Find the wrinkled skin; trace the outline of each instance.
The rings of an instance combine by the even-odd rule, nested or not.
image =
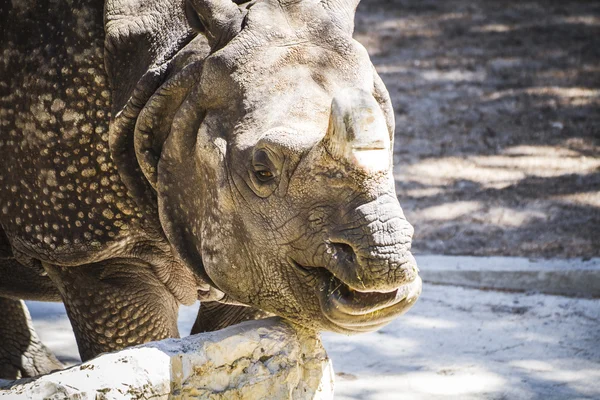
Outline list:
[[[2,87],[3,125],[0,144],[12,151],[0,169],[1,253],[7,262],[0,270],[0,297],[31,298],[65,301],[83,359],[130,345],[177,335],[177,304],[189,304],[197,298],[224,304],[200,315],[195,330],[208,330],[272,312],[313,329],[352,333],[376,330],[413,306],[422,286],[410,247],[413,232],[396,198],[392,173],[393,114],[389,98],[363,47],[351,38],[356,2],[263,0],[238,6],[226,0],[152,1],[111,0],[102,10],[87,3],[72,13],[89,21],[84,30],[76,24],[74,34],[92,36],[101,16],[104,21],[104,69],[78,64],[103,60],[95,45],[82,39],[45,47],[41,54],[26,47],[42,44],[20,43],[15,33],[4,44],[12,79]],[[84,85],[74,90],[84,101],[49,93],[43,84],[67,80],[63,62]],[[18,91],[32,71],[19,72],[17,63],[40,63],[39,77],[28,91]],[[39,97],[49,105],[14,108],[11,103],[32,103]],[[14,284],[25,270],[32,288]],[[79,114],[75,111],[96,104],[94,113]],[[11,10],[10,18],[23,17],[22,10]],[[62,26],[63,16],[45,26]],[[55,54],[48,68],[45,59]],[[251,306],[246,313],[239,305]]]
[[[220,50],[204,61],[201,72],[191,73],[199,82],[175,115],[170,135],[164,145],[158,167],[158,196],[163,226],[171,237],[183,237],[180,253],[185,259],[202,260],[207,274],[220,289],[240,302],[273,312],[312,327],[348,333],[376,329],[405,309],[407,292],[413,301],[418,288],[402,286],[417,280],[416,266],[409,251],[412,228],[405,220],[395,195],[390,162],[376,172],[366,171],[348,160],[333,158],[323,141],[330,119],[332,97],[343,88],[359,88],[379,99],[381,118],[388,114],[387,136],[393,133],[390,104],[364,49],[333,21],[329,12],[317,2],[303,2],[287,6],[262,1],[251,7],[244,20],[243,29]],[[189,169],[199,172],[192,184],[176,178]],[[266,179],[256,174],[267,169],[272,176]],[[176,202],[182,205],[178,210],[170,206]],[[275,34],[272,26],[280,27]]]

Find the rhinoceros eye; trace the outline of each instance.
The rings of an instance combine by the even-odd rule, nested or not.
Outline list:
[[[273,178],[273,176],[274,176],[272,172],[268,170],[258,170],[254,172],[256,173],[255,174],[258,179],[263,182],[266,182]]]
[[[273,172],[273,164],[266,150],[259,150],[254,153],[252,165],[253,163],[254,174],[257,180],[262,183],[266,183],[273,179],[275,175]]]

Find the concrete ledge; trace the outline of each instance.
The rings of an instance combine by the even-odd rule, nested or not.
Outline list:
[[[100,356],[85,363],[33,379],[0,382],[0,399],[91,399],[212,399],[333,399],[333,369],[317,334],[291,325],[275,317],[263,320],[246,322],[220,331],[151,343]]]
[[[600,297],[600,258],[593,258],[588,260],[576,259],[531,259],[519,257],[484,257],[429,255],[415,256],[420,269],[420,275],[425,283],[459,286],[474,288],[524,292],[535,292],[549,294],[579,297],[596,298]]]

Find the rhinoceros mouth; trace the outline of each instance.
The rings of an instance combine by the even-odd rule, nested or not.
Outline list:
[[[402,285],[395,289],[387,292],[369,291],[360,291],[353,288],[335,276],[325,268],[303,266],[295,261],[291,261],[292,265],[301,272],[304,276],[309,277],[317,292],[322,312],[329,323],[331,330],[347,333],[353,333],[373,331],[385,325],[412,307],[421,293],[422,280],[418,276],[412,281]]]

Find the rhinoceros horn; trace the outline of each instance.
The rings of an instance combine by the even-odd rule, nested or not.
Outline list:
[[[323,144],[330,155],[335,159],[360,169],[367,173],[387,171],[391,164],[391,156],[390,152],[391,140],[385,117],[378,103],[370,93],[361,89],[352,88],[342,90],[333,98],[328,130],[323,140]]]
[[[360,1],[361,0],[323,0],[322,5],[329,10],[334,21],[341,28],[351,34],[354,30],[354,20],[356,9]]]
[[[242,11],[238,5],[229,0],[186,0],[186,16],[191,26],[197,31],[205,35],[209,42],[211,48],[220,47],[225,44],[241,31],[241,23],[243,19]]]

